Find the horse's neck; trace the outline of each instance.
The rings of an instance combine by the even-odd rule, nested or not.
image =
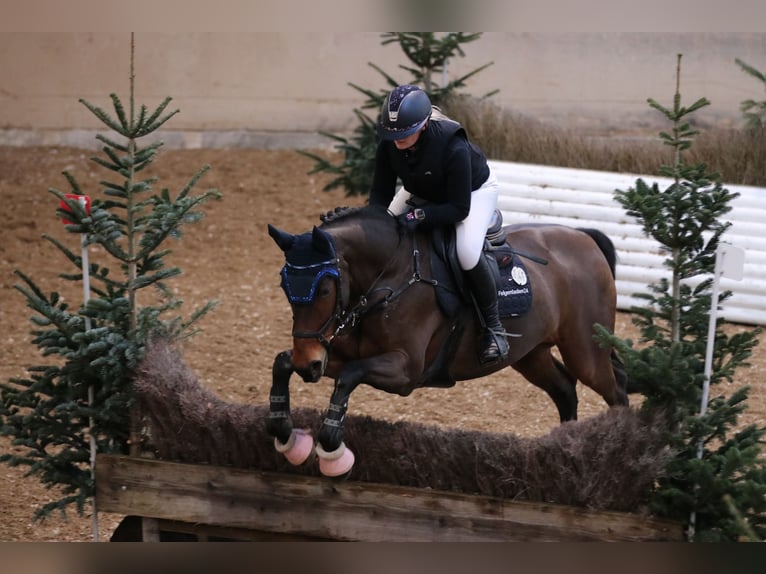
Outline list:
[[[354,279],[355,286],[359,289],[365,290],[382,278],[395,276],[403,272],[402,269],[411,258],[412,249],[407,246],[407,241],[400,242],[399,237],[395,230],[384,229],[377,232],[362,231],[358,229],[353,233],[343,234],[343,242],[342,255],[345,260]]]

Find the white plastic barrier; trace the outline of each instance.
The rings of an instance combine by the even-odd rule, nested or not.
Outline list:
[[[489,163],[501,184],[499,207],[503,213],[505,224],[526,222],[557,223],[571,226],[597,228],[607,234],[615,244],[618,257],[617,275],[618,307],[626,311],[632,306],[644,306],[645,301],[633,295],[649,292],[648,285],[664,277],[670,278],[670,270],[661,264],[667,258],[656,241],[645,236],[641,227],[614,198],[614,190],[627,190],[634,187],[638,178],[642,179],[649,185],[656,183],[662,191],[672,184],[671,180],[648,175],[638,175],[493,161]],[[722,305],[720,315],[731,322],[766,325],[766,188],[723,184],[727,190],[741,194],[730,202],[731,210],[724,218],[732,224],[721,239],[745,250],[744,279],[739,281],[722,278],[720,285],[721,291],[730,290],[733,296]]]

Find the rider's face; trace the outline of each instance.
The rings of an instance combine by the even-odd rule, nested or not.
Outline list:
[[[398,150],[403,150],[408,149],[415,145],[426,126],[425,125],[413,134],[404,138],[394,140],[394,144]]]

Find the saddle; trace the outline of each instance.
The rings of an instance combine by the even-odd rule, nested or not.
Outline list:
[[[498,307],[501,318],[520,316],[528,312],[532,302],[532,289],[524,262],[507,241],[503,228],[502,213],[496,209],[486,233],[482,254],[488,261],[493,272],[498,295]],[[435,228],[431,236],[433,245],[431,260],[432,276],[437,282],[436,291],[437,301],[441,310],[449,317],[454,317],[462,305],[471,303],[470,291],[464,271],[460,268],[457,257],[454,226]]]

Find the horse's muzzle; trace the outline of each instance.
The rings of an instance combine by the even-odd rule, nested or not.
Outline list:
[[[306,382],[312,383],[318,381],[323,375],[326,368],[328,355],[324,352],[321,359],[314,359],[309,361],[304,365],[299,365],[294,363],[296,373]]]

